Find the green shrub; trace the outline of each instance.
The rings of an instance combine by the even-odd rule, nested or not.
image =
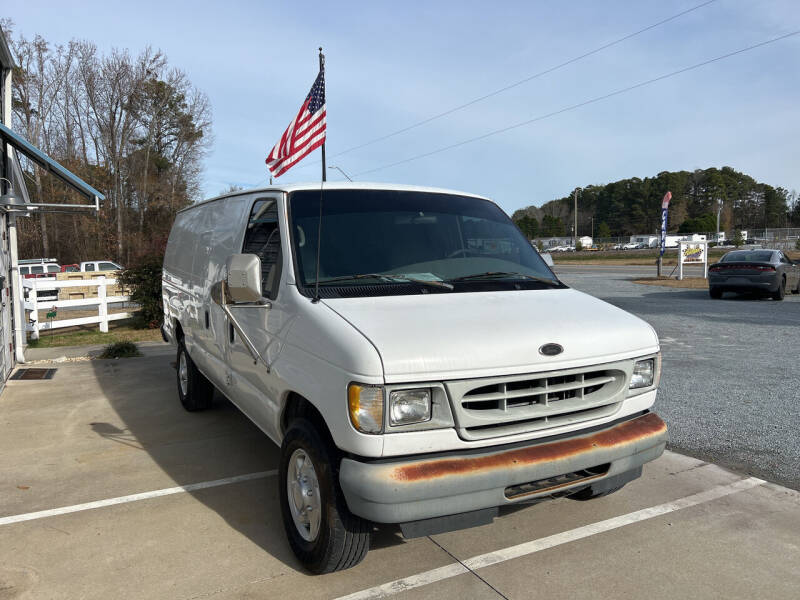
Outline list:
[[[139,305],[139,309],[136,313],[137,326],[141,328],[159,328],[163,320],[162,289],[161,290],[162,260],[154,258],[142,263],[140,266],[126,269],[119,275],[119,281],[125,286],[131,288],[131,300]]]
[[[583,246],[580,240],[577,240],[575,244],[575,250],[577,251],[581,251],[583,250]]]
[[[143,356],[134,342],[128,341],[112,343],[105,347],[99,358],[105,359],[109,359],[133,357]]]

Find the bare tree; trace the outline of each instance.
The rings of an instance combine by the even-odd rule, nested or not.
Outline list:
[[[20,228],[20,251],[32,256],[57,250],[62,261],[70,262],[114,255],[123,263],[142,258],[165,241],[175,212],[196,198],[199,193],[203,159],[211,143],[211,113],[207,96],[193,87],[185,73],[169,66],[163,54],[148,47],[134,57],[127,50],[114,50],[102,56],[91,42],[71,41],[68,45],[51,47],[39,36],[30,41],[21,36],[13,44],[17,66],[14,78],[14,119],[29,140],[106,194],[107,199],[98,216],[53,217],[42,213],[37,223],[24,219]],[[23,170],[36,187],[36,198],[41,201],[71,201],[78,196],[60,181],[43,175],[34,164],[24,163]],[[11,22],[2,21],[7,31]]]
[[[45,40],[37,35],[31,42],[20,37],[11,47],[18,67],[15,74],[14,99],[13,104],[14,114],[22,124],[25,137],[32,143],[42,148],[47,152],[51,152],[50,120],[59,92],[64,80],[62,72],[54,67],[54,56]],[[48,256],[50,252],[46,214],[39,214],[43,255]],[[43,195],[41,167],[32,165],[36,194],[36,198],[41,199]]]

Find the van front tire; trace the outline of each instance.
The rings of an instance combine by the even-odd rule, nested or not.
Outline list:
[[[279,476],[279,489],[281,510],[288,541],[295,555],[306,569],[317,575],[350,568],[361,562],[369,549],[370,535],[370,522],[352,514],[349,510],[338,482],[338,452],[324,441],[311,422],[301,418],[291,424],[282,442]]]
[[[182,405],[188,412],[194,412],[210,408],[213,399],[214,387],[210,382],[197,368],[188,354],[182,340],[178,344],[176,363],[177,381],[177,386],[179,398]]]

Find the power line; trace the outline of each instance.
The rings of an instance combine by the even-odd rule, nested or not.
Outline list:
[[[702,3],[612,41],[558,64],[457,106],[400,129],[349,148],[332,155],[331,158],[341,156],[396,136],[429,123],[500,94],[598,53],[639,35],[713,3],[718,0],[708,0]],[[316,163],[308,163],[307,167]]]
[[[769,44],[800,34],[800,29],[792,32],[698,63],[606,94],[515,124],[424,153],[355,174],[356,177],[403,164],[449,150],[502,133],[540,121],[594,103],[652,84],[733,56],[744,53]]]
[[[346,149],[330,156],[334,158],[355,151],[396,136],[456,112],[550,73],[607,49],[639,35],[713,3],[718,0],[708,0],[702,3],[612,41],[544,70],[479,97],[400,129]],[[321,164],[319,160],[296,166],[296,171]]]

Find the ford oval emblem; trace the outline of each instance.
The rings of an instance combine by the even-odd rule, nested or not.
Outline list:
[[[549,344],[542,345],[539,349],[539,353],[546,356],[555,356],[563,352],[563,348],[561,345],[554,343],[547,343]]]

